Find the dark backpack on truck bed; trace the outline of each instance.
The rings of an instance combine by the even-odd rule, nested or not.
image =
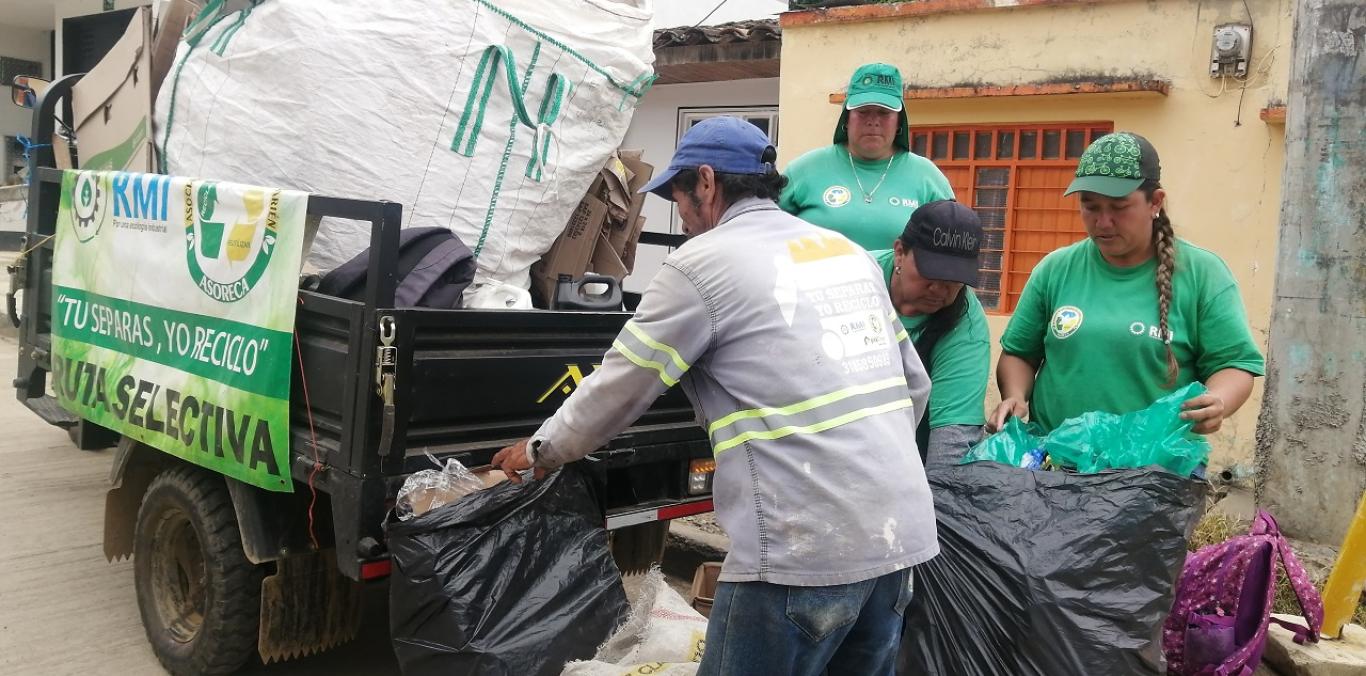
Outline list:
[[[416,227],[401,230],[396,272],[395,307],[458,308],[461,304],[461,296],[473,279],[476,266],[471,250],[451,231],[443,227]],[[371,250],[368,249],[326,274],[319,283],[318,292],[352,300],[362,300],[365,291]]]

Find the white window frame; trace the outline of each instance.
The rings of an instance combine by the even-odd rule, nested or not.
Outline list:
[[[776,147],[779,133],[779,120],[778,107],[774,105],[758,105],[756,106],[710,107],[678,108],[678,117],[676,143],[695,122],[715,117],[726,116],[732,116],[744,118],[762,118],[767,119],[769,126],[769,139]]]
[[[777,105],[754,105],[750,106],[678,107],[675,148],[685,132],[695,123],[710,118],[724,116],[733,116],[745,119],[758,118],[767,119],[769,127],[768,135],[771,143],[777,147],[779,128],[779,111]],[[671,208],[669,229],[671,233],[678,234],[682,232],[676,206]]]

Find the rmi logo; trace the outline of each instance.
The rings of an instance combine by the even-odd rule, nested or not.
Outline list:
[[[566,364],[566,371],[536,400],[536,404],[542,404],[553,395],[558,392],[566,396],[570,395],[582,382],[586,376],[579,364]],[[602,364],[593,364],[592,369],[598,368]]]
[[[187,183],[184,190],[184,209],[187,265],[194,283],[209,297],[224,303],[236,302],[248,295],[263,275],[274,252],[277,236],[278,214],[281,193],[277,190],[270,193],[258,188],[236,188],[231,198],[221,199],[216,182]]]
[[[109,204],[111,189],[109,174],[85,171],[78,173],[73,181],[69,200],[73,230],[78,241],[84,243],[93,239],[109,219]]]
[[[113,174],[112,182],[113,192],[113,216],[117,219],[123,219],[145,221],[165,221],[168,217],[171,177],[143,174],[119,173]]]

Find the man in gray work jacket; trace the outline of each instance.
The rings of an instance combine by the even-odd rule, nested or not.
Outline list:
[[[775,154],[763,132],[739,118],[723,117],[702,121],[683,135],[669,168],[643,189],[676,202],[689,241],[668,257],[602,363],[531,438],[501,451],[493,462],[511,476],[529,467],[552,469],[594,451],[632,423],[670,386],[681,384],[709,434],[717,464],[713,494],[718,520],[732,541],[717,590],[699,674],[892,674],[904,610],[911,596],[910,568],[938,554],[932,499],[915,444],[915,429],[925,410],[931,383],[886,294],[880,268],[862,249],[843,236],[809,224],[780,210],[775,202],[786,180],[773,168]]]

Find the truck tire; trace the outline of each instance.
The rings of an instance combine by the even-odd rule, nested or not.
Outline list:
[[[224,674],[239,670],[257,652],[262,570],[246,560],[233,506],[223,477],[196,468],[180,466],[158,474],[149,485],[139,510],[134,543],[135,588],[142,620],[149,642],[162,665],[173,675]]]
[[[625,575],[646,573],[652,566],[662,563],[669,531],[670,521],[657,521],[627,527],[612,531],[610,540],[611,552],[620,571]]]

